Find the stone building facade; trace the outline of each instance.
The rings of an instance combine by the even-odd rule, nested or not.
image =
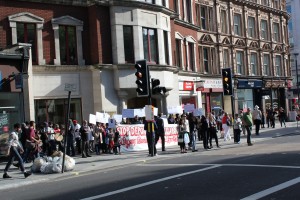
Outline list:
[[[24,105],[25,120],[64,122],[64,117],[67,93],[64,89],[65,84],[70,84],[76,89],[72,93],[71,118],[80,120],[88,118],[89,114],[97,112],[122,113],[123,108],[142,108],[147,102],[147,98],[137,98],[136,91],[134,62],[138,60],[146,59],[149,65],[151,78],[158,78],[167,91],[165,95],[152,95],[152,102],[159,111],[168,114],[168,107],[190,104],[207,112],[220,109],[230,112],[246,107],[252,107],[256,104],[263,108],[269,105],[287,107],[285,92],[291,78],[289,62],[289,48],[287,36],[287,22],[290,16],[286,13],[284,1],[244,0],[186,0],[58,0],[52,3],[44,0],[28,0],[10,1],[0,0],[0,47],[5,49],[14,44],[25,43],[31,44],[31,57],[26,78],[27,89],[17,91],[29,97],[28,104]],[[221,68],[232,68],[234,80],[234,99],[223,95]],[[3,76],[10,75],[5,72]],[[0,99],[4,97],[2,92]]]

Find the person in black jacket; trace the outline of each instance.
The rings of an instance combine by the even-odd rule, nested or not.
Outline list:
[[[89,155],[89,151],[88,136],[89,132],[91,131],[86,120],[84,120],[82,125],[79,131],[81,135],[82,147],[82,158],[92,157]]]
[[[159,137],[161,138],[162,150],[163,151],[165,151],[165,137],[164,122],[162,118],[161,119],[162,114],[160,113],[159,113],[156,120],[157,128],[156,134],[155,137],[155,143],[156,145],[159,139]]]
[[[157,129],[157,125],[155,121],[153,122],[149,122],[145,121],[144,126],[144,130],[146,131],[146,135],[148,147],[148,152],[149,152],[148,156],[151,156],[153,151],[154,155],[152,156],[156,156],[157,154],[156,146],[155,141],[155,132],[158,128]],[[151,123],[155,124],[154,125],[154,131],[152,130]],[[154,144],[152,143],[153,141],[154,143]],[[154,149],[152,147],[153,145]]]
[[[200,124],[201,122],[201,129],[203,141],[203,146],[205,150],[210,149],[210,147],[208,145],[208,123],[206,118],[203,114],[201,117]]]

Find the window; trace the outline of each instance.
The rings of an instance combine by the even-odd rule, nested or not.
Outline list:
[[[257,62],[257,54],[255,53],[251,53],[250,56],[250,65],[251,69],[249,70],[251,70],[250,74],[254,75],[258,75],[258,72],[257,65],[258,67]]]
[[[35,24],[29,23],[17,23],[17,42],[20,43],[29,43],[33,46],[31,46],[32,54],[32,60],[35,64],[36,62],[36,53],[37,55],[36,48],[36,28]]]
[[[268,76],[272,75],[270,73],[270,58],[269,54],[264,54],[263,57],[263,69],[264,67],[263,72],[264,74],[262,75]]]
[[[269,0],[262,0],[261,4],[262,2],[262,5],[269,6]]]
[[[280,5],[279,0],[273,0],[273,8],[278,9],[280,9]]]
[[[54,33],[55,55],[54,64],[57,65],[65,64],[67,65],[72,64],[85,65],[85,61],[83,58],[82,36],[83,26],[83,22],[70,16],[63,16],[61,17],[52,19],[52,26]]]
[[[268,25],[266,20],[261,20],[261,39],[268,40]]]
[[[11,29],[11,38],[12,44],[23,43],[29,43],[31,44],[32,60],[34,64],[43,65],[45,64],[45,60],[43,54],[43,42],[42,33],[44,21],[44,19],[32,14],[27,12],[22,12],[24,13],[17,13],[13,15],[8,16],[9,24],[9,25]]]
[[[276,75],[278,76],[282,76],[281,63],[282,63],[281,60],[281,56],[280,55],[276,55],[275,60],[275,65]]]
[[[75,27],[73,26],[60,25],[59,28],[59,34],[60,50],[60,54],[61,64],[64,65],[73,65],[77,64],[77,56],[76,51],[77,53],[76,46],[76,34]]]
[[[201,5],[197,5],[197,25],[201,27],[202,30],[213,31],[213,8],[211,7]]]
[[[182,52],[181,45],[181,41],[180,39],[176,39],[176,59],[175,57],[176,61],[176,64],[181,70],[182,66]]]
[[[226,10],[221,10],[221,16],[220,20],[221,26],[221,32],[224,33],[228,33],[228,29],[227,16]]]
[[[157,57],[157,45],[156,30],[154,29],[147,28],[143,28],[143,37],[144,53],[144,57],[148,62],[157,63],[158,63]]]
[[[166,6],[166,0],[162,0],[162,6]]]
[[[189,42],[188,44],[189,56],[189,67],[191,71],[195,71],[195,66],[194,57],[195,57],[194,50],[194,44]]]
[[[236,73],[239,74],[244,74],[244,55],[242,51],[237,51],[236,54]]]
[[[209,67],[210,69],[209,64],[209,59],[208,52],[208,48],[203,48],[203,61],[204,71],[205,73],[209,73]]]
[[[252,38],[255,38],[256,37],[255,22],[255,18],[253,17],[248,17],[248,36]]]
[[[124,46],[125,62],[128,63],[134,63],[134,51],[133,34],[133,30],[132,26],[123,26],[123,32],[124,42]]]
[[[273,29],[274,41],[279,42],[280,41],[279,28],[279,24],[277,23],[273,23]]]
[[[192,23],[192,10],[191,1],[186,1],[186,13],[187,21],[191,23]]]
[[[228,49],[224,49],[223,52],[223,68],[229,68],[230,67],[230,63],[229,60],[231,59],[229,57],[230,53],[229,55],[229,50]]]
[[[145,0],[145,2],[153,4],[155,4],[155,0]]]
[[[177,13],[179,13],[178,0],[173,0],[174,11]]]
[[[241,15],[239,14],[234,14],[234,34],[240,36],[242,36],[242,26]]]
[[[212,74],[216,74],[218,73],[218,69],[216,69],[214,63],[216,62],[215,59],[215,48],[205,47],[199,47],[199,52],[201,52],[200,59],[200,60],[204,60],[202,61],[204,62],[199,65],[202,67],[202,72]]]
[[[164,33],[164,44],[165,58],[165,64],[170,64],[169,59],[169,47],[168,36],[168,32],[166,31],[162,32]]]

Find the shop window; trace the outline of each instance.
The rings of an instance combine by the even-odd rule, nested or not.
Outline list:
[[[42,123],[46,121],[47,122],[51,121],[58,124],[64,124],[65,122],[68,99],[41,99],[39,100],[35,100],[35,114],[36,120],[35,118],[36,123]],[[81,103],[81,99],[76,99],[72,98],[70,104],[70,118],[78,120],[78,122],[82,122]]]
[[[154,63],[158,63],[158,59],[157,44],[157,39],[156,30],[154,29],[147,28],[143,28],[143,36],[144,54],[144,58],[149,62]]]
[[[251,89],[237,89],[238,103],[238,110],[247,109],[245,108],[250,107],[253,111],[253,90]]]
[[[128,63],[134,63],[134,49],[133,34],[133,30],[132,26],[123,26],[123,32],[124,42],[124,46],[125,62]]]

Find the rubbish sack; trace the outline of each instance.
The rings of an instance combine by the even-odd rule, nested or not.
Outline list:
[[[46,174],[59,173],[61,172],[62,168],[63,167],[59,164],[53,163],[47,163],[41,166],[41,172]]]
[[[66,155],[65,158],[65,166],[64,171],[70,171],[74,169],[75,167],[75,159],[74,159],[71,157]]]
[[[35,159],[31,168],[32,172],[41,172],[41,166],[47,163],[46,159],[42,157],[39,157]]]

